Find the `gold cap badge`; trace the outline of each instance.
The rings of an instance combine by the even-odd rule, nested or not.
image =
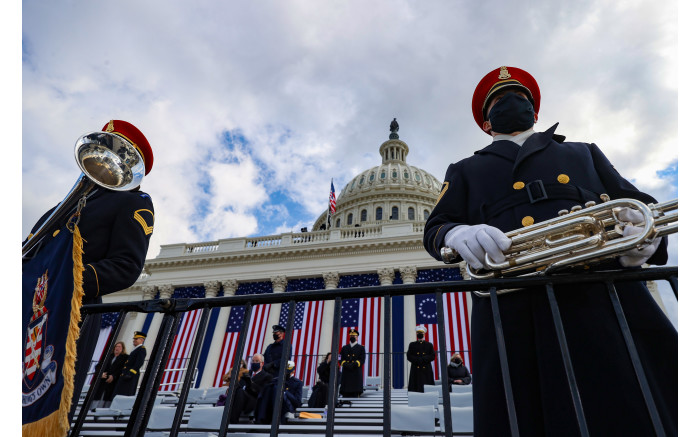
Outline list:
[[[105,131],[108,132],[112,132],[114,131],[113,120],[110,120]]]
[[[500,75],[499,73],[498,79],[502,80],[511,78],[512,77],[509,73],[506,66],[502,66],[501,68],[500,66]]]

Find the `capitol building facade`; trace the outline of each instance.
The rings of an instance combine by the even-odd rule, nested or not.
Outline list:
[[[206,298],[256,293],[277,293],[350,287],[468,279],[464,264],[445,265],[429,256],[422,246],[424,224],[440,193],[442,182],[426,171],[407,163],[409,147],[394,131],[379,147],[381,163],[356,175],[339,193],[335,212],[328,221],[326,211],[322,212],[309,232],[292,232],[275,235],[224,239],[213,241],[163,245],[155,258],[147,260],[141,277],[131,288],[103,297],[105,303],[164,298],[193,297]],[[160,390],[178,390],[188,363],[195,362],[197,367],[196,387],[220,386],[222,374],[230,369],[240,323],[240,307],[213,309],[208,320],[202,351],[198,357],[189,356],[201,309],[192,311],[183,317]],[[308,385],[313,385],[319,360],[340,346],[331,344],[334,300],[298,303],[292,336],[292,358],[297,364],[297,375]],[[415,327],[422,324],[429,328],[427,340],[437,345],[435,334],[436,313],[434,294],[392,297],[391,322],[392,378],[395,389],[407,386],[408,366],[404,355],[410,342],[415,340]],[[344,330],[354,327],[360,331],[359,343],[365,345],[368,355],[364,368],[365,376],[381,376],[381,354],[384,350],[384,318],[381,298],[343,300],[342,325]],[[448,357],[458,351],[467,365],[471,364],[469,323],[471,312],[471,294],[464,292],[444,294]],[[244,353],[246,360],[254,353],[261,353],[272,340],[271,326],[286,322],[287,304],[255,305]],[[116,337],[128,344],[134,331],[147,331],[146,349],[150,355],[163,315],[131,312]],[[103,345],[111,332],[110,318],[103,316]],[[652,294],[663,308],[658,292],[651,286]],[[341,333],[341,345],[348,341]],[[94,359],[103,351],[98,347]]]

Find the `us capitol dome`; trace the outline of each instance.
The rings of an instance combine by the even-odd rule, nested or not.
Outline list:
[[[393,220],[425,223],[439,195],[442,183],[429,172],[406,163],[406,157],[410,151],[408,145],[399,139],[398,124],[395,119],[391,123],[389,139],[380,145],[379,151],[382,161],[380,165],[368,169],[355,176],[340,192],[337,197],[336,210],[331,219],[330,228],[346,228],[380,224]],[[326,229],[327,212],[323,212],[313,224],[313,231]]]

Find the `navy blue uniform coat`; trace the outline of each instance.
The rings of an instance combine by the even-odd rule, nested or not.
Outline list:
[[[435,359],[435,353],[433,344],[427,341],[414,341],[409,344],[406,355],[407,359],[411,364],[409,374],[408,391],[420,392],[424,392],[424,385],[434,385],[435,381],[434,375],[432,367],[432,363]]]
[[[122,395],[131,396],[135,395],[140,374],[140,369],[144,363],[147,353],[144,346],[139,346],[130,353],[121,371],[120,377],[114,390],[114,395]]]
[[[557,216],[558,211],[593,200],[600,202],[599,194],[606,193],[612,198],[634,198],[647,203],[656,201],[650,196],[640,192],[619,174],[595,144],[563,142],[563,137],[554,134],[556,125],[545,132],[533,134],[521,147],[510,141],[495,141],[472,156],[448,167],[441,195],[425,226],[424,247],[437,260],[447,231],[460,224],[474,225],[485,223],[506,232],[523,226],[523,219],[529,215],[536,223]],[[555,290],[590,435],[655,435],[605,286],[595,285],[559,287]],[[500,296],[499,301],[519,427],[522,435],[579,435],[575,416],[549,307],[544,290],[539,288]],[[667,435],[677,434],[677,332],[641,282],[615,284]],[[473,296],[472,337],[475,435],[509,435],[508,417],[489,299]],[[667,259],[665,238],[648,264],[664,264]],[[516,182],[522,182],[527,188],[515,189]],[[607,266],[621,268],[616,259]]]
[[[366,357],[366,351],[363,345],[357,343],[353,346],[346,344],[341,349],[341,364],[342,372],[340,376],[340,384],[339,393],[344,396],[359,396],[364,391],[363,376],[363,367]]]
[[[142,271],[154,225],[154,211],[151,199],[147,194],[137,190],[121,192],[98,188],[88,197],[86,205],[82,211],[79,226],[84,243],[83,261],[85,269],[83,275],[84,305],[102,303],[101,296],[128,288],[137,280]],[[74,395],[70,417],[72,415],[91,364],[92,356],[99,337],[101,319],[99,315],[90,317],[81,324],[81,337],[78,339]],[[35,232],[52,212],[53,208],[44,214],[34,226],[31,232]],[[68,232],[63,223],[55,226],[45,238],[50,238],[54,231]]]

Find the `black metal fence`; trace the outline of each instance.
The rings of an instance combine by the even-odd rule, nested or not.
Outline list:
[[[343,299],[373,297],[384,297],[384,344],[382,386],[386,388],[383,392],[383,435],[389,437],[391,431],[391,297],[397,296],[435,293],[437,307],[438,335],[440,375],[446,375],[449,358],[446,343],[442,294],[461,291],[487,291],[490,297],[512,437],[519,434],[498,301],[498,290],[532,287],[544,287],[547,293],[581,436],[589,436],[554,292],[554,286],[568,284],[605,283],[614,309],[647,406],[648,412],[657,434],[663,437],[664,431],[617,295],[614,282],[662,280],[668,281],[677,299],[677,267],[658,268],[589,273],[578,275],[439,282],[402,285],[379,286],[283,293],[255,294],[229,297],[168,299],[83,306],[82,311],[85,317],[98,317],[105,312],[120,312],[114,332],[119,332],[128,312],[163,313],[163,319],[127,425],[125,435],[140,437],[144,435],[180,320],[185,312],[197,309],[203,310],[192,349],[191,358],[186,370],[170,433],[171,437],[178,435],[186,405],[187,396],[195,375],[196,359],[200,353],[211,308],[245,305],[244,317],[232,368],[239,369],[250,324],[252,306],[290,302],[286,330],[292,334],[296,302],[335,300],[331,345],[338,345],[341,328],[341,304]],[[97,377],[87,392],[79,414],[72,425],[71,436],[78,437],[88,412],[87,406],[93,400]],[[229,426],[228,420],[234,393],[238,382],[232,378],[219,428],[219,437],[225,436]],[[278,384],[269,435],[278,436],[284,384]],[[336,392],[328,389],[328,409],[326,419],[326,436],[333,436],[335,416]],[[451,415],[450,396],[443,396],[445,436],[451,437],[453,433]],[[329,387],[335,387],[338,376],[338,355],[333,353]],[[282,356],[290,356],[292,338],[290,334],[284,343]],[[98,374],[107,370],[106,353],[98,365]],[[449,392],[448,379],[443,377],[441,381],[443,394]],[[285,366],[280,366],[278,377],[280,381],[284,379]],[[115,334],[106,350],[112,350],[117,340]]]

